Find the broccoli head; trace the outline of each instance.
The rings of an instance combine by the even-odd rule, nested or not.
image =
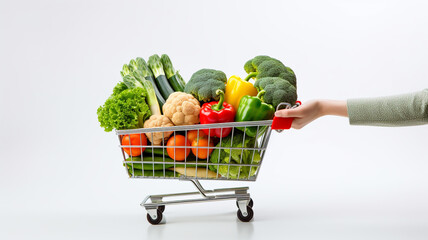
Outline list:
[[[273,60],[278,62],[281,63],[279,60],[275,59],[265,55],[261,55],[254,57],[252,60],[253,65],[255,69],[257,69],[259,65],[263,63],[264,61]]]
[[[245,71],[249,74],[245,80],[247,80],[250,78],[254,78],[258,79],[266,77],[279,77],[290,82],[296,88],[296,77],[294,73],[291,68],[287,67],[280,61],[274,58],[267,56],[261,55],[253,58],[245,63],[244,67]]]
[[[225,73],[221,71],[212,69],[201,69],[193,74],[187,84],[185,85],[184,92],[191,94],[200,101],[207,102],[213,100],[219,100],[219,96],[215,93],[219,89],[225,92],[225,85],[227,81],[227,78]]]
[[[252,60],[254,59],[251,59],[247,61],[244,66],[244,70],[248,73],[256,72],[257,70],[253,67],[253,63]]]
[[[262,96],[262,100],[267,103],[272,104],[276,108],[278,104],[282,102],[286,102],[292,104],[292,105],[296,102],[297,98],[296,88],[288,81],[283,79],[279,77],[264,77],[256,80],[254,85],[259,92],[264,91]]]

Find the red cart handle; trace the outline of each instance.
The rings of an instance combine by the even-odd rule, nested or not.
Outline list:
[[[294,117],[289,118],[277,117],[275,116],[273,119],[272,125],[272,129],[278,131],[276,132],[281,132],[285,129],[290,129],[293,121],[294,119]],[[301,103],[300,101],[296,101],[296,104],[293,106],[289,103],[284,102],[279,104],[276,109],[277,111],[281,109],[290,109],[295,108],[301,105]]]

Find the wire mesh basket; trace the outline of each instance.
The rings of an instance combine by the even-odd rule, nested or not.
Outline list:
[[[130,178],[191,179],[249,181],[255,181],[261,166],[271,133],[272,119],[263,121],[237,122],[210,124],[205,124],[165,127],[124,130],[117,130],[123,157],[123,163]],[[140,138],[139,145],[131,144],[129,140],[127,145],[121,140],[126,137]],[[141,134],[150,139],[158,138],[160,145],[149,144]],[[178,140],[179,136],[185,140],[193,136],[196,140],[192,143],[185,141],[181,145]],[[209,133],[217,131],[222,137],[212,137]],[[205,140],[204,144],[200,144],[202,135]],[[245,132],[252,132],[251,137]]]

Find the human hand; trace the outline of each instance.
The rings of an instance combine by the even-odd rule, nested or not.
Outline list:
[[[291,127],[295,129],[300,129],[302,128],[311,122],[322,116],[329,115],[343,116],[346,117],[348,116],[347,111],[346,101],[328,100],[313,100],[307,102],[296,108],[292,109],[284,109],[276,111],[275,114],[276,117],[294,117]]]

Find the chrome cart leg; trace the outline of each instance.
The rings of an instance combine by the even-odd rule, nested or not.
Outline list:
[[[201,194],[203,196],[207,198],[208,197],[205,193],[207,192],[202,186],[198,180],[194,179],[190,179],[189,181],[191,181],[199,191]]]
[[[241,221],[246,222],[250,221],[253,217],[253,212],[252,210],[253,202],[248,191],[248,187],[225,188],[209,190],[204,189],[201,184],[197,179],[185,179],[191,182],[199,190],[196,192],[189,192],[147,196],[140,205],[146,209],[147,213],[147,220],[152,224],[159,224],[163,217],[163,212],[166,205],[199,202],[222,200],[229,200],[236,199],[236,203],[238,208],[237,216]],[[202,195],[202,197],[189,199],[165,201],[163,199],[167,197],[175,197],[186,196],[189,195]],[[233,193],[226,193],[231,192]]]

